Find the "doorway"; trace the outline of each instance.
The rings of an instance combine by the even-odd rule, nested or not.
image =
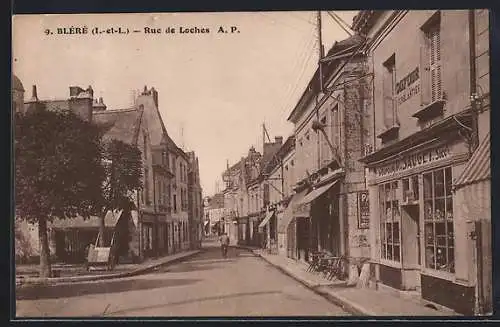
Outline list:
[[[402,221],[402,228],[401,232],[402,240],[402,256],[403,278],[403,288],[407,290],[420,290],[420,284],[421,254],[421,248],[420,244],[421,240],[420,233],[420,212],[418,204],[411,204],[409,205],[401,205],[402,213],[401,217]]]

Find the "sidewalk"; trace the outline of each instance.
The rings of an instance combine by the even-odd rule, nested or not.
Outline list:
[[[393,292],[385,290],[376,290],[368,288],[359,288],[355,286],[347,286],[347,282],[343,281],[330,281],[315,273],[307,272],[307,265],[282,256],[268,254],[267,251],[259,249],[253,249],[252,252],[283,272],[329,300],[352,314],[363,316],[455,316],[459,315],[451,311],[440,311],[425,306],[416,299]]]
[[[180,261],[201,252],[202,250],[191,250],[155,259],[147,260],[139,264],[125,264],[117,265],[115,269],[111,272],[103,270],[88,272],[82,272],[82,267],[74,265],[65,265],[68,269],[69,273],[74,272],[74,274],[69,276],[49,278],[29,277],[30,272],[32,272],[34,266],[28,266],[20,267],[21,273],[25,273],[25,275],[18,275],[18,272],[16,268],[16,286],[43,284],[51,284],[79,282],[129,277],[145,273],[150,271],[158,267]]]

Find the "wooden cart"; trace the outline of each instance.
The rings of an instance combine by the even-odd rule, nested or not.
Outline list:
[[[99,233],[96,240],[95,245],[91,244],[88,253],[86,265],[86,271],[91,270],[91,268],[105,267],[109,271],[113,270],[115,265],[115,248],[114,244],[115,234],[114,232],[109,247],[99,247],[99,238],[103,236]]]

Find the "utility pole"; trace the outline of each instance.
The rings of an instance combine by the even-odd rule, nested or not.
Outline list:
[[[318,47],[319,55],[318,62],[319,70],[318,68],[319,82],[319,89],[318,93],[316,97],[316,118],[319,122],[319,98],[323,91],[323,78],[322,63],[321,61],[323,57],[323,52],[324,50],[322,42],[322,32],[321,11],[318,11],[317,16],[318,43]],[[318,133],[317,140],[317,168],[319,169],[321,168],[320,153],[320,138]]]

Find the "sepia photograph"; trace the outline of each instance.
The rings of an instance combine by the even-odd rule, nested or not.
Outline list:
[[[490,139],[490,11],[486,9],[436,10],[364,10],[54,14],[17,14],[12,16],[12,166],[13,210],[11,218],[15,280],[15,320],[62,318],[172,318],[353,317],[454,317],[491,316],[493,312]]]

